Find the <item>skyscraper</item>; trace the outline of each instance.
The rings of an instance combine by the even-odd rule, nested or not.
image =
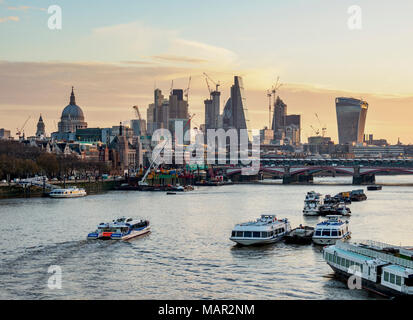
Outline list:
[[[294,144],[299,145],[301,142],[301,115],[293,114],[295,115],[287,115],[285,119],[286,119],[285,123],[286,127],[286,131],[288,131],[289,130],[288,127],[294,126],[297,131],[298,132],[294,133],[295,137],[295,141]],[[288,135],[287,132],[286,133],[286,135]]]
[[[246,100],[244,94],[244,90],[242,78],[239,76],[234,76],[234,84],[231,88],[231,96],[228,100],[225,106],[223,114],[223,128],[226,130],[233,128],[237,130],[239,136],[240,130],[246,129],[248,133],[249,139],[252,142],[252,134],[248,114],[248,109],[246,104]]]
[[[274,104],[274,108],[272,126],[272,130],[276,133],[280,131],[280,130],[284,131],[286,125],[287,107],[287,106],[279,96],[277,96],[277,98]]]
[[[339,142],[341,144],[345,144],[362,143],[363,141],[366,119],[368,108],[368,103],[362,100],[351,98],[345,98],[341,97],[336,99],[336,107],[338,128]]]
[[[171,94],[169,98],[169,113],[168,118],[171,119],[187,119],[188,117],[188,102],[183,99],[183,90],[181,89],[174,89]]]
[[[219,91],[215,91],[211,93],[211,99],[208,99],[204,101],[205,107],[205,129],[215,129],[219,128],[219,124],[220,102],[220,97],[221,93]]]

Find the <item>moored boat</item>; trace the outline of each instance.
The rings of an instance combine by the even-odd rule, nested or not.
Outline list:
[[[294,229],[290,232],[284,237],[284,241],[289,244],[311,244],[312,242],[312,237],[314,233],[314,229],[313,227],[305,226],[300,225],[298,228]]]
[[[322,245],[328,245],[335,244],[337,241],[351,239],[351,233],[349,229],[349,221],[344,221],[340,220],[340,216],[334,215],[330,215],[332,216],[327,216],[328,220],[326,220],[318,224],[317,225],[312,239],[315,244]]]
[[[52,198],[74,198],[83,197],[87,195],[86,191],[82,188],[72,187],[71,188],[63,189],[55,189],[50,192],[49,195]]]
[[[315,191],[311,191],[309,192],[308,192],[304,201],[304,205],[303,214],[306,216],[317,216],[319,213],[320,206],[322,205],[321,194],[314,192]]]
[[[131,218],[125,218],[123,217],[112,221],[113,222],[108,223],[103,223],[99,224],[96,231],[88,234],[87,239],[92,240],[129,240],[136,237],[149,233],[151,229],[149,220],[135,220]]]
[[[333,270],[339,279],[347,282],[350,277],[355,279],[354,283],[359,285],[358,289],[364,289],[389,298],[398,297],[413,297],[413,247],[401,247],[373,241],[361,241],[356,243],[351,243],[337,242],[335,245],[323,248],[323,258]]]
[[[263,215],[255,221],[243,223],[236,225],[231,234],[230,240],[238,244],[246,246],[253,245],[260,245],[274,243],[282,239],[285,235],[289,233],[291,229],[288,219],[283,219],[279,220],[275,215]]]
[[[382,190],[382,186],[380,185],[370,185],[372,186],[368,186],[367,189],[367,190],[372,191],[378,191]]]
[[[349,216],[351,215],[351,211],[350,208],[348,208],[344,202],[340,202],[336,209],[337,214],[344,216]]]

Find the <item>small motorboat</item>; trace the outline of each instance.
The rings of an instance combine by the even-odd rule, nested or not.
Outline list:
[[[167,192],[167,195],[177,195],[177,193],[175,192]]]
[[[370,185],[372,186],[368,186],[367,189],[369,191],[378,191],[382,190],[382,186],[380,185]]]
[[[336,213],[343,216],[349,216],[351,215],[351,211],[350,208],[348,208],[344,202],[340,202],[336,209]]]
[[[109,223],[103,223],[99,224],[96,231],[88,234],[87,239],[90,240],[123,240],[125,241],[148,233],[151,231],[150,222],[147,220],[136,220],[129,218],[122,217],[113,221]]]
[[[323,205],[319,207],[319,215],[323,216],[332,215],[337,213],[337,210],[338,204],[330,204],[328,205]]]
[[[305,226],[300,225],[298,228],[294,229],[284,237],[285,242],[289,244],[311,244],[312,242],[312,238],[314,234],[314,229],[313,227]]]

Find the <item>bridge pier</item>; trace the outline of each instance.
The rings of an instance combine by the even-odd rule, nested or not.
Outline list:
[[[366,174],[364,175],[354,175],[353,178],[353,185],[367,185],[374,184],[376,183],[375,176],[374,174]]]
[[[288,174],[283,176],[283,184],[312,184],[313,182],[313,175],[311,174],[304,174],[290,175]]]

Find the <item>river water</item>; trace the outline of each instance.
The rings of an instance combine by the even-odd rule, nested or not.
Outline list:
[[[43,198],[0,200],[0,299],[376,299],[363,291],[348,290],[346,286],[332,277],[333,273],[323,260],[319,247],[287,245],[282,242],[264,247],[237,247],[228,239],[235,223],[252,220],[264,213],[276,214],[280,218],[289,218],[293,228],[300,224],[314,225],[323,218],[306,218],[302,216],[303,201],[307,192],[313,190],[326,195],[354,189],[350,186],[329,185],[332,178],[324,178],[325,185],[309,186],[257,185],[240,185],[199,188],[193,192],[169,196],[164,193],[113,192],[76,199],[63,200]],[[352,215],[350,223],[354,239],[369,239],[404,245],[413,245],[412,232],[413,216],[412,212],[413,186],[385,186],[382,191],[366,192],[369,200],[351,204]],[[85,240],[87,234],[95,229],[100,222],[109,221],[119,216],[128,216],[150,219],[153,233],[129,242],[97,242]],[[48,288],[49,266],[59,266],[62,271],[62,288],[53,290]],[[410,179],[400,176],[402,183]],[[396,180],[394,176],[384,178]]]

